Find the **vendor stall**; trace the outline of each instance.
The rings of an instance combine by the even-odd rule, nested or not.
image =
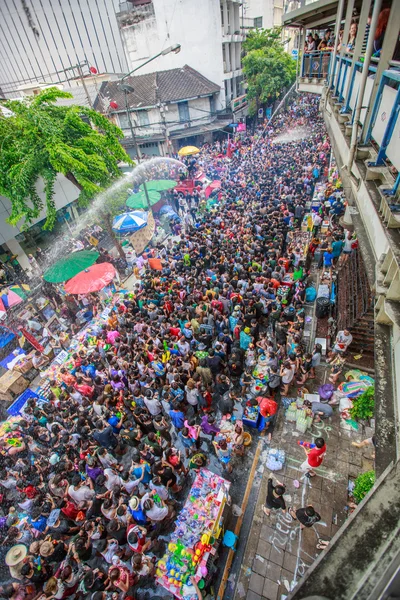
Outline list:
[[[201,590],[208,584],[208,578],[211,573],[212,564],[215,558],[220,539],[224,517],[224,510],[229,497],[230,482],[206,469],[201,469],[194,481],[187,500],[176,521],[176,527],[173,533],[166,553],[158,563],[156,572],[157,582],[176,597],[181,599],[183,586],[189,583],[189,579],[192,575]],[[196,594],[193,599],[197,598]]]

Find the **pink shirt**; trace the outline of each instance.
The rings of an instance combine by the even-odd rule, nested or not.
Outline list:
[[[119,336],[120,338],[120,334],[118,331],[114,330],[115,331],[109,331],[107,334],[107,342],[114,345],[115,341]]]

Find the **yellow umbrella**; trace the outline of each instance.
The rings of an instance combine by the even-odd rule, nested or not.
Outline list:
[[[181,156],[188,156],[192,155],[197,154],[200,152],[200,149],[194,146],[185,146],[178,151],[178,155]]]

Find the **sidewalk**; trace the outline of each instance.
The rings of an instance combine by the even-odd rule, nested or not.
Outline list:
[[[367,452],[352,447],[350,442],[361,439],[361,432],[350,431],[341,427],[338,409],[336,408],[332,418],[314,425],[304,435],[295,430],[295,423],[285,421],[284,411],[280,409],[278,421],[270,446],[285,449],[286,461],[284,468],[276,473],[276,477],[286,486],[285,500],[287,506],[303,507],[310,503],[321,516],[321,521],[310,528],[301,530],[299,524],[289,514],[275,511],[268,518],[262,511],[266,496],[269,471],[264,467],[269,447],[265,441],[260,463],[263,474],[250,532],[234,596],[234,600],[262,600],[281,600],[290,592],[321,552],[315,548],[319,539],[330,540],[345,521],[347,514],[347,489],[349,477],[355,478],[360,472],[373,468],[373,463],[362,455]],[[314,437],[324,437],[327,445],[327,453],[322,466],[316,470],[318,476],[309,479],[298,469],[305,458],[304,450],[297,444],[298,440],[312,441]],[[327,368],[322,366],[316,370],[318,376],[309,387],[314,391],[327,379]],[[301,486],[297,490],[293,483],[297,479]]]

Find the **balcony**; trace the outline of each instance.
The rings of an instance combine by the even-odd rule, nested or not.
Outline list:
[[[302,55],[301,63],[300,76],[298,80],[299,87],[299,91],[304,92],[321,94],[329,71],[331,56],[331,52],[315,52]]]

